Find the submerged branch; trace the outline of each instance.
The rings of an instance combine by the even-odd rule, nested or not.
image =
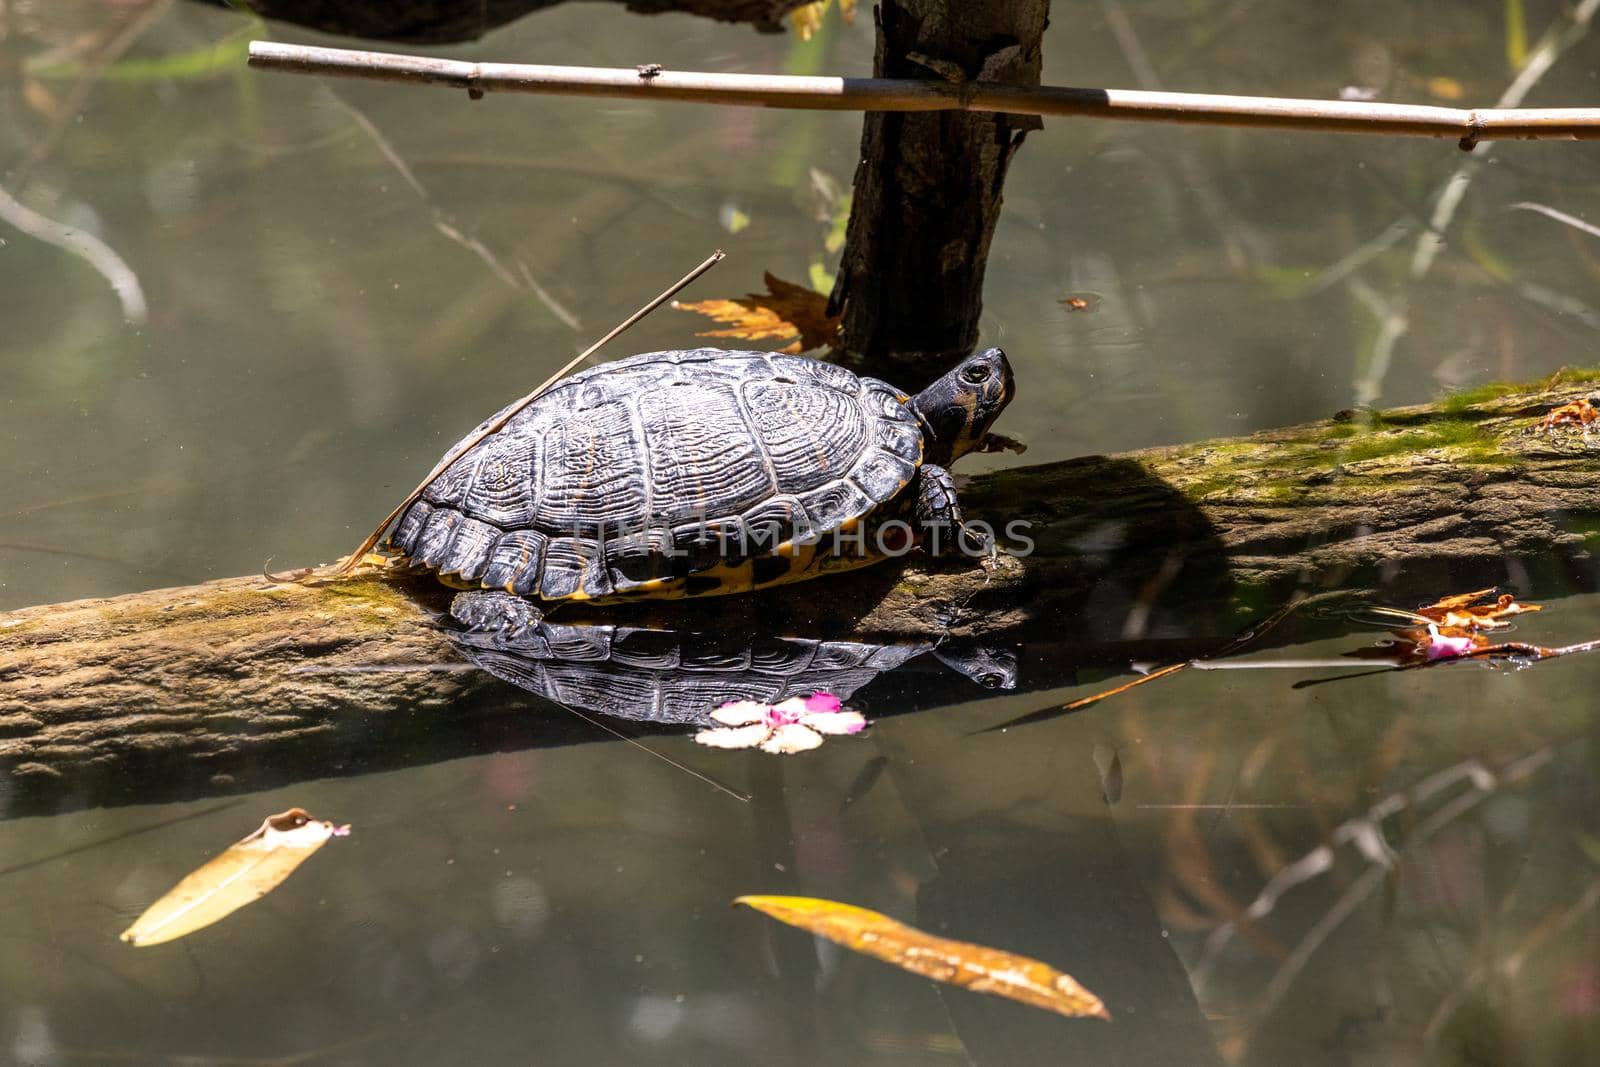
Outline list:
[[[977,82],[957,84],[935,80],[785,76],[666,71],[653,66],[624,69],[471,62],[425,57],[252,41],[249,64],[259,69],[438,85],[461,89],[476,97],[488,92],[519,92],[813,110],[892,111],[970,111],[1047,116],[1071,116],[1243,127],[1459,138],[1466,149],[1481,141],[1500,139],[1600,139],[1600,108],[1467,109],[1371,102],[1297,99],[1048,86],[1030,87]]]
[[[140,326],[146,321],[148,308],[137,274],[114,249],[94,235],[58,222],[27,207],[4,190],[0,188],[0,219],[36,240],[49,244],[82,258],[102,276],[118,297],[126,320]]]

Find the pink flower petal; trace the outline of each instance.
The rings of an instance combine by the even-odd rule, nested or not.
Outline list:
[[[727,749],[740,749],[754,747],[765,741],[771,732],[765,724],[757,723],[750,725],[735,727],[713,728],[700,731],[693,737],[696,742],[711,747]]]
[[[823,739],[817,732],[797,723],[790,723],[778,727],[760,746],[763,751],[774,754],[791,754],[816,748],[822,744]]]
[[[816,692],[805,698],[804,703],[807,710],[816,713],[824,713],[839,712],[842,707],[842,701],[836,696],[827,692]]]
[[[1437,628],[1429,625],[1430,637],[1425,650],[1426,658],[1430,661],[1434,661],[1463,656],[1472,650],[1473,644],[1471,636],[1452,637],[1439,634]]]
[[[744,700],[729,702],[712,711],[709,716],[717,722],[730,726],[740,726],[763,721],[769,710],[769,705],[757,701]]]
[[[801,724],[822,734],[835,735],[849,735],[861,732],[867,725],[864,715],[854,711],[836,711],[832,712],[811,712],[801,717]]]

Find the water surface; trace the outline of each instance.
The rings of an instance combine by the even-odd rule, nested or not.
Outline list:
[[[1292,688],[1321,672],[1183,673],[1082,714],[1000,732],[982,729],[1092,691],[1108,679],[1024,650],[1022,685],[998,697],[952,675],[886,676],[860,692],[875,729],[793,761],[706,753],[679,735],[651,743],[753,795],[746,805],[594,731],[591,743],[534,746],[223,799],[99,809],[0,821],[8,921],[0,950],[0,1057],[19,1063],[933,1063],[1566,1064],[1600,1042],[1594,664],[1578,657],[1515,673],[1463,666]],[[688,295],[740,295],[770,271],[798,282],[835,265],[824,244],[859,151],[859,117],[500,97],[248,73],[241,50],[250,36],[321,40],[197,5],[156,4],[146,27],[79,97],[67,52],[144,7],[73,0],[3,8],[0,34],[0,187],[47,216],[98,235],[138,277],[150,314],[134,327],[103,277],[58,249],[0,227],[0,608],[101,596],[328,559],[346,551],[449,444],[719,245],[732,255]],[[1449,142],[1053,121],[1017,155],[989,268],[983,340],[1006,346],[1021,389],[999,428],[1030,443],[1027,463],[1226,435],[1324,417],[1356,403],[1422,403],[1449,389],[1595,362],[1600,241],[1516,204],[1600,219],[1600,146],[1508,143],[1485,154],[1430,266],[1413,267],[1437,194],[1465,159]],[[1562,4],[1415,3],[1308,6],[1107,3],[1057,7],[1044,65],[1052,83],[1329,97],[1349,86],[1406,102],[1488,104],[1512,81],[1506,11],[1523,11],[1533,40]],[[862,904],[939,931],[1047,958],[1105,996],[1115,1023],[1074,1022],[934,985],[726,906],[749,892],[800,892]],[[441,53],[474,58],[743,71],[868,71],[871,20],[804,45],[738,28],[575,3]],[[182,943],[135,952],[115,936],[158,893],[217,849],[291,803],[355,825],[267,900]],[[1600,635],[1593,571],[1584,564],[1563,585],[1518,591],[1552,607],[1518,635],[1556,645]],[[1566,53],[1528,96],[1530,106],[1592,103],[1600,67],[1592,37]],[[663,309],[608,354],[688,345],[700,321]],[[1119,618],[1062,618],[1040,645],[1119,628]],[[1362,641],[1344,635],[1270,654],[1333,657]],[[968,471],[1020,461],[973,456]]]

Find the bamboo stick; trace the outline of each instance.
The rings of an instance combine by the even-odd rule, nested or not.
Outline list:
[[[1048,86],[1024,87],[975,82],[961,84],[931,80],[731,74],[661,70],[653,65],[629,69],[468,62],[437,58],[253,41],[249,49],[249,65],[260,69],[440,85],[464,89],[476,98],[487,92],[518,92],[815,110],[903,111],[961,110],[1314,131],[1460,138],[1463,149],[1490,139],[1600,139],[1600,108],[1466,109],[1360,101],[1321,100]]]

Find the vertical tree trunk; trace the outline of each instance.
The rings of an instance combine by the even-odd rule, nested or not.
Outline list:
[[[842,346],[847,354],[898,375],[892,379],[911,389],[941,372],[976,345],[986,258],[1001,205],[1001,190],[1008,165],[1027,131],[1041,126],[1037,117],[956,112],[878,113],[866,115],[844,258],[829,304],[844,313]],[[1048,0],[882,0],[877,9],[876,76],[898,78],[934,77],[959,82],[978,80],[1021,85],[1039,85]]]

